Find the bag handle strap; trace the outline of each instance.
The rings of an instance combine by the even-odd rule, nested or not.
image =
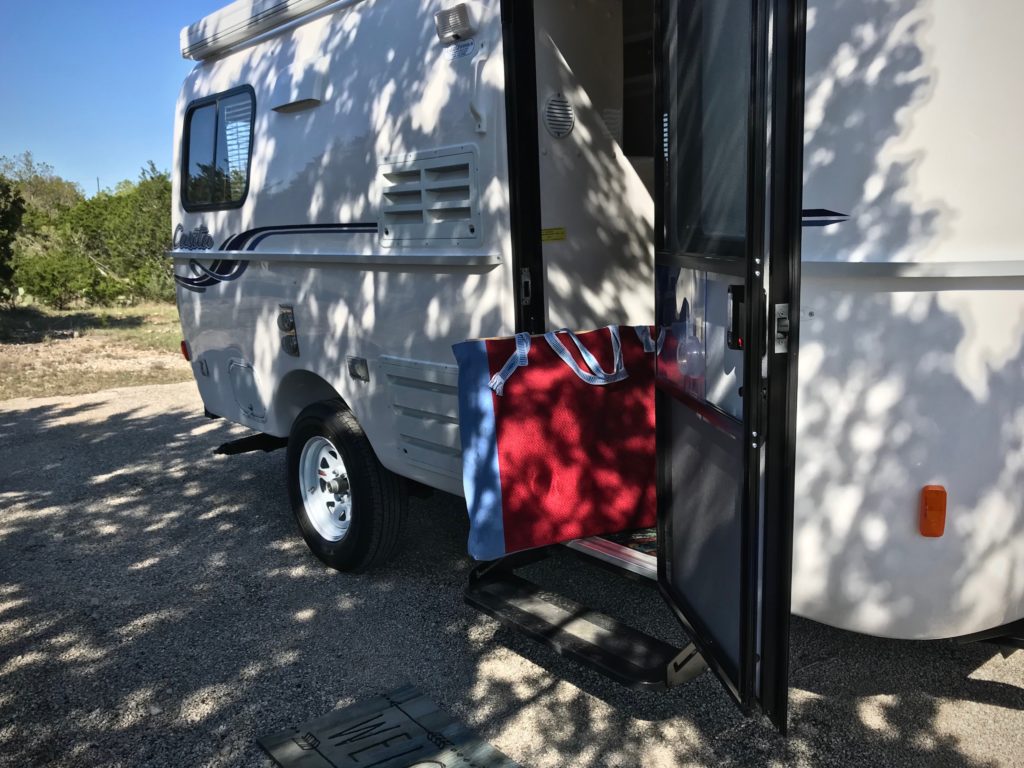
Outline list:
[[[503,396],[504,387],[511,375],[520,367],[526,367],[528,363],[528,355],[532,342],[529,333],[520,333],[515,335],[516,350],[501,369],[490,379],[488,386],[499,396]]]
[[[557,332],[549,332],[544,335],[545,340],[562,361],[584,382],[596,386],[600,386],[621,381],[629,377],[624,367],[618,326],[611,325],[607,329],[611,335],[614,365],[612,372],[605,372],[594,356],[571,330],[563,329]],[[590,371],[584,371],[568,351],[557,334],[566,333],[579,351]]]
[[[650,326],[633,326],[635,332],[642,344],[645,352],[661,354],[666,338],[666,330],[664,327],[660,328],[659,334],[657,340],[652,339],[650,330]]]

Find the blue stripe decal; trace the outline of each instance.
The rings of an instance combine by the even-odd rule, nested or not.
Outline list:
[[[377,234],[378,226],[374,223],[363,223],[341,224],[317,224],[290,225],[256,228],[230,237],[220,246],[220,251],[244,250],[251,253],[267,237],[286,234],[347,234],[360,233]],[[207,268],[193,258],[188,265],[194,277],[174,275],[175,282],[189,291],[201,293],[208,287],[224,282],[230,282],[238,279],[247,271],[248,261],[226,260],[216,260]]]
[[[249,241],[253,238],[263,235],[293,233],[302,234],[322,232],[335,233],[368,232],[377,233],[378,225],[374,222],[356,223],[308,224],[301,224],[270,226],[255,228],[239,234],[234,237],[229,241],[226,250],[253,250],[256,244]]]
[[[807,227],[824,227],[845,222],[850,219],[849,215],[826,209],[804,209],[802,212],[802,226]]]
[[[250,242],[246,250],[251,251],[255,250],[258,245],[269,237],[287,235],[316,234],[356,234],[360,233],[369,234],[375,234],[379,231],[376,225],[372,225],[372,227],[359,227],[353,226],[349,227],[319,228],[274,230],[260,233]]]
[[[467,341],[452,346],[459,368],[459,382],[458,391],[460,434],[462,449],[464,490],[470,521],[468,553],[477,560],[494,560],[506,554],[495,416],[493,408],[493,394],[488,385],[490,375],[486,343],[482,341]]]

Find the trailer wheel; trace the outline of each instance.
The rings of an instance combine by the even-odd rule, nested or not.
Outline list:
[[[380,464],[365,434],[352,414],[339,400],[312,404],[302,411],[292,427],[287,447],[287,481],[292,508],[303,537],[314,554],[327,565],[340,571],[360,572],[381,565],[395,555],[405,515],[406,499],[400,479]]]

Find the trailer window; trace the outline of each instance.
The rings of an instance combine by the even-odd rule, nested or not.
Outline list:
[[[186,113],[185,124],[183,202],[186,210],[204,210],[237,207],[244,202],[248,188],[255,103],[252,88],[244,88],[202,100],[191,105]]]

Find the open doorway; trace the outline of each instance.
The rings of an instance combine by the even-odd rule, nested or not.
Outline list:
[[[548,0],[534,4],[537,131],[540,182],[541,252],[546,327],[592,328],[613,324],[648,324],[654,321],[652,282],[654,261],[654,0],[593,0],[584,4],[567,0]]]
[[[540,308],[528,330],[657,324],[665,340],[657,355],[658,534],[628,532],[633,540],[591,539],[570,544],[624,569],[657,579],[667,600],[729,692],[745,707],[759,706],[785,727],[796,357],[789,308],[798,305],[804,7],[775,0],[696,0],[684,4],[614,0],[546,0],[517,6],[530,9],[525,36],[505,38],[533,68],[511,86],[527,86],[510,95],[510,112],[528,141],[520,161],[537,167],[532,189],[533,232],[519,228],[521,240],[540,239],[527,257],[528,279],[538,284]],[[513,222],[522,197],[513,189]],[[692,346],[700,371],[688,365]],[[767,345],[769,317],[776,344]]]
[[[546,328],[588,329],[610,325],[654,325],[655,148],[660,145],[655,116],[655,0],[593,0],[584,4],[567,0],[546,0],[534,4],[534,29],[541,233],[541,268]],[[650,580],[657,578],[656,533],[654,528],[571,542],[571,547]]]

